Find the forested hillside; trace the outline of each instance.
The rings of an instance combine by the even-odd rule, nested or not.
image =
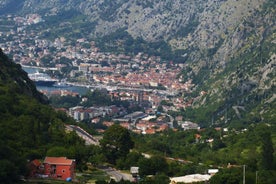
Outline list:
[[[84,157],[80,151],[84,146],[84,142],[74,133],[65,133],[64,123],[73,123],[71,119],[67,118],[65,114],[61,114],[53,110],[50,106],[45,104],[46,102],[43,96],[36,89],[33,82],[28,78],[27,73],[22,70],[20,66],[13,63],[0,49],[0,134],[0,183],[15,183],[19,181],[20,176],[28,176],[27,162],[33,159],[43,159],[46,155],[51,156],[66,156],[70,158],[75,158],[80,165]],[[79,155],[75,154],[78,149]]]
[[[207,168],[219,168],[219,173],[212,177],[210,183],[213,184],[231,183],[232,184],[241,183],[243,176],[243,166],[247,167],[245,175],[246,179],[246,183],[256,183],[254,182],[271,184],[276,182],[276,177],[275,167],[276,169],[275,154],[276,136],[275,125],[265,124],[255,124],[245,129],[238,131],[234,129],[229,129],[225,131],[221,129],[206,128],[199,131],[194,130],[182,132],[175,132],[171,131],[156,135],[134,136],[135,144],[135,149],[139,150],[150,155],[157,155],[169,159],[168,164],[158,169],[158,172],[163,172],[170,176],[179,176],[196,173],[206,173]],[[155,166],[150,167],[152,159],[145,163],[139,162],[137,163],[141,164],[141,168],[146,168],[152,172],[153,175],[154,171],[149,169]],[[129,163],[128,158],[126,162],[118,162],[120,167],[125,167]],[[166,167],[165,171],[161,169]]]

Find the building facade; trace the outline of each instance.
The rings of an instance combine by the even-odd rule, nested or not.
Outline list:
[[[68,159],[65,157],[46,157],[43,163],[44,167],[44,174],[48,176],[49,178],[65,180],[74,180],[75,178],[75,168],[76,164],[74,159]]]

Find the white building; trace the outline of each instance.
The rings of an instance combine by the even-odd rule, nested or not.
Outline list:
[[[195,129],[196,130],[201,128],[198,126],[198,124],[188,121],[183,121],[185,122],[179,122],[180,126],[181,124],[181,129],[182,127],[184,131],[187,130]]]
[[[183,183],[189,183],[200,182],[209,181],[209,180],[211,177],[211,175],[205,174],[206,175],[198,174],[191,174],[193,175],[189,175],[178,177],[176,177],[170,178],[170,184]]]

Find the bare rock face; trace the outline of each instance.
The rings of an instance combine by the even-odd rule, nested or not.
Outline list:
[[[101,34],[107,34],[119,28],[127,28],[128,32],[134,37],[140,36],[153,41],[159,39],[174,40],[176,48],[184,47],[196,43],[202,46],[213,46],[223,35],[226,31],[230,32],[234,31],[238,24],[255,11],[259,9],[266,0],[241,0],[237,1],[227,0],[222,1],[216,0],[208,0],[210,1],[199,0],[195,1],[191,0],[186,1],[180,0],[171,1],[169,0],[154,0],[150,1],[126,0],[111,1],[101,0],[51,0],[47,1],[39,0],[25,0],[23,5],[22,12],[38,12],[47,10],[48,12],[57,12],[67,10],[77,10],[83,13],[89,17],[91,21],[97,21],[98,24],[95,32]],[[10,4],[14,0],[7,0],[0,2],[2,6]],[[188,37],[187,33],[191,33]]]
[[[51,0],[47,1],[39,0],[25,0],[22,6],[21,13],[39,12],[43,12],[47,15],[53,15],[63,11],[77,11],[86,15],[88,20],[96,24],[90,35],[99,36],[107,35],[119,29],[126,29],[129,34],[135,38],[140,37],[150,42],[164,40],[168,43],[175,49],[188,49],[193,48],[198,51],[189,54],[190,60],[198,62],[205,62],[206,59],[212,56],[213,63],[223,68],[229,60],[233,54],[237,52],[243,45],[249,32],[247,22],[251,22],[256,26],[251,28],[258,35],[262,35],[261,25],[257,22],[262,21],[256,17],[256,13],[261,11],[264,5],[269,0],[239,0],[235,1],[231,0],[196,0],[198,1],[190,0],[185,1],[181,0],[153,0],[149,1],[127,0],[110,1],[102,0]],[[2,7],[14,1],[10,0],[1,2]]]

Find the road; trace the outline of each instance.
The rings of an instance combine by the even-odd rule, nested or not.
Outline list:
[[[100,166],[97,168],[105,172],[109,175],[111,179],[113,179],[117,182],[122,181],[120,180],[132,181],[133,183],[134,179],[131,174],[123,172],[114,168],[107,166]],[[99,145],[99,141],[96,139],[91,135],[81,128],[77,126],[73,125],[66,125],[66,129],[70,131],[76,131],[77,134],[85,140],[87,145],[92,145],[90,144]],[[186,164],[189,163],[193,163],[190,161],[176,158],[166,157],[166,159],[175,161]],[[146,158],[151,158],[151,155],[144,153],[141,154]],[[172,118],[171,116],[170,118]]]
[[[76,132],[78,135],[79,136],[85,140],[85,144],[88,145],[99,145],[99,141],[96,139],[91,135],[84,130],[78,126],[72,125],[66,125],[66,129],[68,129],[70,131],[76,131]]]
[[[117,170],[111,167],[105,166],[103,166],[97,167],[109,175],[111,179],[113,179],[117,182],[123,180],[134,181],[134,179],[131,174],[125,173],[119,170]],[[73,125],[66,125],[66,129],[70,131],[76,131],[76,132],[80,137],[84,139],[87,145],[91,145],[91,144],[95,145],[99,145],[99,141],[96,139],[91,135],[81,128],[77,126]]]

